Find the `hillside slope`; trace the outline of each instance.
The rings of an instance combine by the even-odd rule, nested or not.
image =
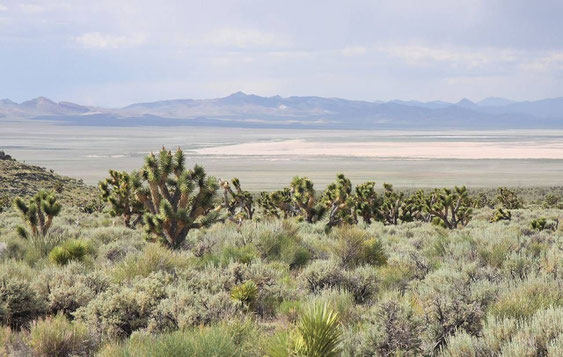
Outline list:
[[[7,197],[9,202],[18,196],[30,196],[42,189],[56,191],[57,198],[64,204],[74,205],[84,208],[93,204],[96,200],[96,188],[85,184],[80,180],[75,179],[59,175],[50,170],[42,167],[25,164],[17,161],[0,150],[0,197]]]

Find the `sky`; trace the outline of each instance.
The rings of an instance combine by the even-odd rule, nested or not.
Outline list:
[[[54,0],[48,1],[0,0],[0,97],[19,102],[43,95],[57,101],[72,101],[82,104],[117,107],[133,103],[178,98],[215,98],[239,91],[266,96],[311,95],[373,101],[397,99],[457,101],[465,97],[475,101],[491,96],[528,100],[563,96],[563,1],[559,0],[455,0],[374,0],[370,1],[294,0],[275,1],[153,0]]]

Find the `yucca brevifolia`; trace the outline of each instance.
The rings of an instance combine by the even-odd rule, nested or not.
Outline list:
[[[490,219],[490,222],[496,222],[504,220],[506,220],[510,221],[512,216],[511,217],[511,212],[508,210],[503,210],[503,208],[499,207],[493,214]]]
[[[21,214],[31,231],[31,235],[34,237],[44,237],[47,233],[52,224],[53,218],[59,214],[62,207],[56,200],[54,193],[41,190],[31,198],[27,204],[21,198],[17,198],[13,201],[16,208]],[[18,226],[18,234],[23,238],[29,238],[30,234],[23,226]]]
[[[254,201],[251,193],[247,191],[242,190],[239,179],[237,178],[233,178],[230,185],[229,181],[220,181],[219,184],[223,192],[223,206],[227,211],[230,219],[239,222],[245,219],[253,219],[254,210],[253,205]],[[231,188],[231,183],[234,188]]]
[[[371,224],[373,220],[378,219],[380,213],[379,212],[382,202],[382,198],[376,193],[375,188],[375,182],[366,182],[359,185],[355,188],[356,195],[355,196],[355,204],[356,214],[360,216],[366,224]]]
[[[290,189],[286,187],[286,188],[269,193],[265,192],[261,192],[258,203],[263,210],[265,215],[269,216],[273,216],[277,218],[286,218],[296,216],[300,214],[299,208],[295,206]]]
[[[488,207],[492,208],[494,207],[494,203],[489,200],[489,199],[485,193],[481,192],[477,196],[473,198],[473,207],[476,208],[483,208]]]
[[[163,147],[158,155],[152,153],[146,157],[145,164],[140,173],[132,177],[132,182],[138,199],[144,206],[147,212],[143,218],[146,233],[150,239],[157,238],[171,248],[178,248],[184,241],[189,231],[207,226],[218,220],[220,206],[214,209],[213,202],[218,186],[217,181],[212,177],[207,177],[204,169],[197,165],[191,170],[185,169],[185,158],[183,152],[178,148],[174,155]]]
[[[290,190],[293,203],[300,211],[304,219],[309,223],[313,223],[322,218],[326,210],[315,198],[315,192],[313,183],[309,178],[296,176],[292,180],[290,184]]]
[[[336,182],[329,185],[323,193],[322,201],[329,213],[329,220],[326,227],[329,229],[334,226],[344,224],[353,224],[357,223],[355,208],[355,198],[352,194],[352,185],[350,180],[340,173],[337,176]]]
[[[506,187],[499,187],[497,191],[498,191],[497,198],[498,203],[504,208],[509,209],[517,209],[522,208],[522,203],[515,192],[511,190]]]
[[[393,185],[386,183],[383,184],[384,188],[383,201],[380,207],[380,213],[384,223],[385,224],[397,225],[399,221],[401,211],[401,207],[403,203],[404,196],[404,192],[397,192],[393,190]]]
[[[434,216],[429,212],[425,210],[426,204],[426,199],[429,198],[429,204],[433,205],[436,199],[435,195],[428,195],[422,190],[417,190],[414,194],[407,198],[402,206],[401,220],[405,222],[410,221],[416,220],[426,222],[431,222]]]
[[[134,226],[139,221],[143,211],[143,205],[136,197],[134,183],[132,177],[125,171],[121,172],[110,170],[109,173],[110,176],[103,181],[99,182],[100,195],[103,200],[108,202],[111,206],[110,214],[113,216],[122,216],[126,227],[131,227],[131,220],[134,215],[137,215],[137,219],[133,223]]]
[[[445,188],[441,190],[437,189],[425,199],[425,209],[434,216],[433,221],[434,222],[448,229],[454,229],[461,225],[461,226],[465,226],[471,218],[472,211],[471,204],[471,200],[469,199],[468,192],[465,186],[459,187],[456,186],[453,190]]]

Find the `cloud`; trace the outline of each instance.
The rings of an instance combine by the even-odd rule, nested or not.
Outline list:
[[[360,46],[354,46],[352,47],[346,47],[340,50],[340,54],[344,56],[354,56],[363,55],[367,53],[367,51],[366,47]]]
[[[98,32],[89,32],[73,38],[75,42],[85,48],[94,49],[108,49],[127,48],[136,47],[143,44],[145,41],[145,37],[140,34],[128,35],[130,36],[122,35],[103,34]]]
[[[506,64],[515,63],[522,60],[527,54],[523,51],[518,51],[513,49],[495,48],[456,47],[452,46],[448,47],[433,47],[400,45],[388,46],[377,47],[379,51],[391,57],[400,59],[410,65],[418,65],[425,66],[439,63],[453,65],[458,67],[475,68],[486,67],[484,66],[502,63]]]
[[[8,7],[2,4],[0,4],[0,12],[8,11]]]
[[[22,3],[24,4],[20,4],[19,7],[23,12],[28,13],[39,13],[44,11],[45,9],[45,7],[41,5],[37,4],[29,3]]]
[[[291,39],[286,35],[260,31],[253,29],[229,28],[222,28],[210,32],[203,35],[199,38],[188,39],[187,44],[191,46],[203,46],[226,47],[245,49],[260,48],[281,48],[291,46]]]

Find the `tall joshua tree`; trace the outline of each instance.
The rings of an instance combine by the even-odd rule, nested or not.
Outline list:
[[[305,220],[309,223],[313,223],[322,218],[326,210],[315,198],[315,192],[313,183],[309,178],[295,176],[290,184],[290,190],[294,204],[300,211]]]
[[[373,220],[377,219],[379,215],[379,211],[382,203],[382,198],[376,193],[375,188],[375,182],[366,182],[355,187],[356,194],[356,198],[355,205],[357,215],[361,216],[366,224],[371,224]]]
[[[239,222],[245,219],[252,219],[255,211],[253,205],[254,201],[251,193],[247,191],[242,190],[240,182],[238,178],[232,178],[231,184],[227,181],[221,181],[219,182],[223,195],[223,205],[227,211],[230,219]]]
[[[357,222],[355,211],[355,198],[352,194],[352,185],[350,180],[342,173],[338,174],[335,182],[329,185],[323,194],[323,202],[327,208],[329,213],[329,220],[326,228],[329,229],[335,226],[345,224],[353,224]]]
[[[142,217],[143,205],[135,196],[135,189],[132,178],[126,171],[121,172],[110,170],[109,173],[109,177],[99,183],[99,188],[101,192],[101,198],[106,201],[111,205],[111,209],[110,214],[113,216],[122,216],[126,227],[130,227],[136,224],[140,219]],[[131,225],[131,220],[134,215],[137,215],[137,219]]]
[[[468,192],[465,186],[459,187],[456,186],[453,190],[445,188],[441,190],[435,190],[430,196],[426,198],[425,205],[425,210],[434,216],[433,222],[449,229],[454,229],[467,224],[471,218],[472,212],[471,201],[468,195]]]
[[[382,217],[385,224],[397,225],[400,217],[401,212],[401,208],[403,204],[404,196],[404,192],[397,192],[393,190],[393,185],[384,182],[384,193],[383,202],[380,208],[380,213]]]
[[[188,233],[191,229],[197,229],[208,226],[218,220],[220,206],[214,209],[213,200],[219,185],[215,179],[207,176],[204,169],[197,165],[191,170],[185,169],[185,156],[179,147],[175,154],[163,147],[157,156],[153,152],[146,157],[144,166],[140,172],[132,177],[132,183],[135,189],[137,199],[143,204],[147,212],[143,218],[146,233],[149,239],[157,239],[172,248],[178,248],[185,240]]]
[[[15,207],[21,214],[31,231],[29,233],[24,227],[20,226],[17,229],[20,236],[26,239],[30,237],[30,235],[34,237],[44,237],[47,233],[52,224],[53,218],[59,214],[61,210],[61,205],[57,202],[54,193],[48,192],[42,190],[32,197],[27,204],[20,198],[16,198],[14,202]]]

